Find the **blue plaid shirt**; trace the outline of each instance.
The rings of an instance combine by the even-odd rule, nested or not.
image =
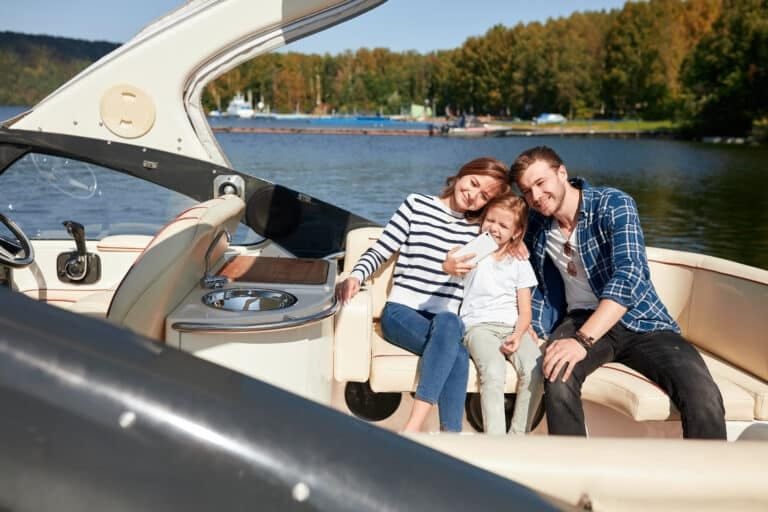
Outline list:
[[[629,309],[619,322],[627,328],[636,332],[670,330],[680,333],[679,328],[660,300],[651,282],[643,235],[635,202],[629,195],[617,189],[591,186],[581,178],[570,179],[571,184],[582,190],[582,201],[576,233],[577,242],[591,289],[599,299],[610,299]],[[546,242],[552,219],[531,210],[525,241],[531,254],[531,262],[540,284],[534,291],[532,305],[533,313],[532,324],[539,336],[548,336],[566,313],[564,286],[560,273],[546,254]]]

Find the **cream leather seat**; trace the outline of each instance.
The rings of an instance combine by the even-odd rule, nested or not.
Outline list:
[[[183,212],[161,229],[132,266],[116,290],[107,313],[107,319],[140,334],[163,342],[165,318],[198,283],[204,274],[205,254],[217,234],[223,229],[233,234],[244,211],[245,204],[238,196],[226,195],[199,204]],[[228,247],[227,237],[221,237],[210,255],[210,264],[214,269]]]
[[[765,288],[768,283],[768,272],[705,256],[653,248],[648,248],[652,278],[661,298],[680,325],[683,333],[701,353],[723,395],[727,421],[768,420],[768,346],[764,341],[766,301]],[[361,291],[337,314],[334,374],[337,381],[368,382],[374,392],[414,391],[417,382],[418,357],[389,343],[382,337],[378,323],[391,283],[394,258],[380,267]],[[582,399],[603,405],[636,421],[656,421],[679,420],[679,414],[667,395],[656,385],[641,374],[619,363],[608,363],[586,378],[582,391]],[[359,257],[380,236],[381,228],[363,228],[350,231],[347,237],[343,279]],[[518,378],[512,366],[507,363],[506,392],[514,392]],[[468,392],[479,392],[479,385],[475,365],[471,362]]]

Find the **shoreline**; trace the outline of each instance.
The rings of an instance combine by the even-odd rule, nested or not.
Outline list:
[[[416,129],[412,128],[341,127],[323,127],[223,126],[210,127],[214,133],[221,133],[307,135],[405,136],[426,137],[453,138],[461,139],[495,137],[601,137],[619,139],[655,139],[676,140],[709,144],[759,147],[763,146],[751,137],[738,137],[716,136],[697,138],[688,138],[670,130],[621,130],[574,128],[494,128],[444,132],[437,127]]]
[[[453,132],[443,133],[436,127],[431,129],[385,128],[359,127],[274,127],[254,126],[250,127],[234,126],[219,126],[210,128],[215,133],[279,134],[349,135],[396,136],[428,136],[452,138],[511,137],[552,136],[591,136],[621,138],[676,138],[671,132],[655,131],[599,130],[575,129],[564,130],[558,129],[528,129],[524,130],[511,128],[478,130],[463,132]]]

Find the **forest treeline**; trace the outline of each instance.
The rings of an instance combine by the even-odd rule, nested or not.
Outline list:
[[[329,54],[270,53],[243,64],[208,84],[203,100],[206,109],[225,108],[230,98],[237,92],[249,93],[275,112],[369,113],[398,114],[409,111],[412,104],[431,106],[437,115],[462,113],[528,119],[542,112],[559,112],[571,118],[612,118],[673,119],[700,133],[743,135],[768,117],[768,0],[653,0],[627,3],[620,9],[574,13],[568,17],[507,27],[497,24],[483,35],[468,38],[459,48],[428,53],[394,52],[380,48]],[[115,46],[110,44],[0,33],[0,103],[34,103],[91,61]]]
[[[268,54],[243,64],[210,84],[204,99],[207,109],[226,107],[228,99],[238,91],[252,90],[255,101],[261,100],[275,111],[399,114],[414,104],[435,106],[435,113],[471,113],[528,119],[542,112],[559,112],[571,118],[627,118],[687,120],[690,128],[726,135],[745,133],[768,113],[768,0],[654,0],[626,3],[623,8],[610,11],[577,12],[568,17],[507,27],[495,25],[484,35],[467,39],[460,48],[423,55],[415,52],[392,52],[386,49],[361,49],[336,55]]]
[[[10,32],[0,32],[0,89],[0,105],[33,105],[94,61],[119,46],[115,43],[95,42],[59,37],[21,34]]]

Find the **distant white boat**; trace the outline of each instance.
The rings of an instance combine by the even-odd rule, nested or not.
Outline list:
[[[297,112],[298,113],[275,114],[271,115],[276,119],[284,120],[288,120],[305,119],[314,117],[308,114]]]
[[[251,104],[245,99],[241,93],[237,93],[230,102],[227,108],[227,115],[243,118],[251,118],[254,116],[255,112]]]

